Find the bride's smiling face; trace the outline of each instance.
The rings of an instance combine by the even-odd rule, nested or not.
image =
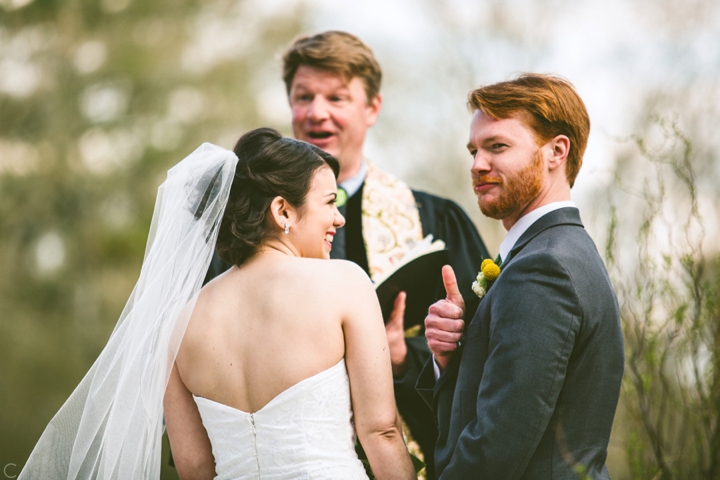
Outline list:
[[[337,229],[344,225],[345,220],[336,207],[337,186],[333,171],[328,167],[321,167],[313,175],[305,203],[299,212],[300,216],[294,225],[290,225],[290,237],[300,256],[310,258],[329,258],[333,239]]]

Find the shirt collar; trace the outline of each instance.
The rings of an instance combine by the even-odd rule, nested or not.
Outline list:
[[[359,189],[366,177],[367,173],[367,166],[364,159],[361,164],[360,168],[357,173],[353,176],[340,183],[339,186],[343,188],[346,191],[348,198],[352,197]]]
[[[547,204],[532,211],[520,218],[510,229],[500,246],[499,250],[501,262],[505,260],[517,241],[527,229],[543,216],[557,209],[569,207],[577,207],[573,201],[560,201]]]

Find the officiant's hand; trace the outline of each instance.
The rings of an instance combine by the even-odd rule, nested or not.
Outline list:
[[[393,376],[403,375],[406,370],[406,364],[407,348],[404,335],[404,320],[406,293],[401,291],[397,296],[394,303],[393,310],[385,327],[390,352]]]
[[[425,322],[425,333],[429,348],[434,355],[435,360],[441,372],[445,369],[458,345],[461,338],[464,325],[465,304],[459,290],[454,272],[451,266],[445,265],[442,270],[442,277],[446,292],[446,298],[437,302],[430,306]]]

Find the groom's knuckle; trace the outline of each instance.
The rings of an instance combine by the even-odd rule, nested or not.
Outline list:
[[[444,304],[445,300],[441,300],[431,305],[428,310],[429,314],[435,314],[440,311],[442,311],[442,307]]]

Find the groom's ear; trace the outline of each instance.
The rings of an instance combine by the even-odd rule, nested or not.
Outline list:
[[[548,145],[550,149],[550,155],[548,161],[548,166],[550,170],[553,170],[560,167],[565,164],[571,147],[569,138],[564,135],[558,135],[548,142]]]

